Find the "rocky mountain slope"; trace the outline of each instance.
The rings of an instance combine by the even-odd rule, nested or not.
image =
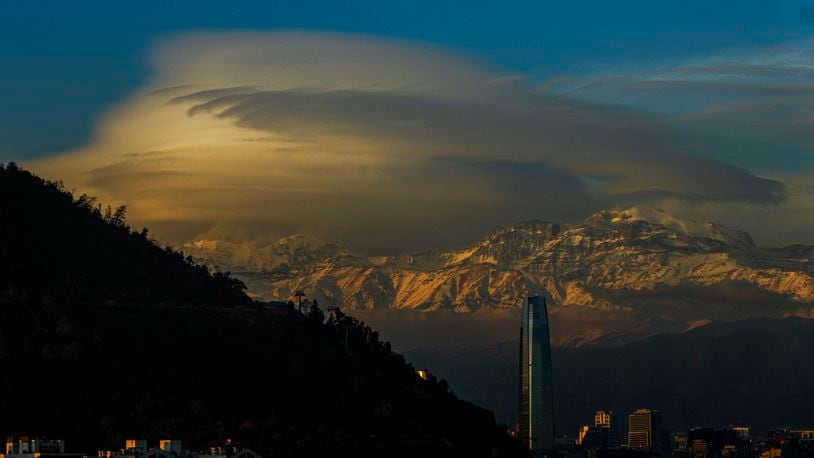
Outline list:
[[[375,257],[357,256],[340,246],[303,235],[290,236],[266,246],[213,240],[198,240],[182,248],[187,254],[222,270],[229,270],[246,283],[250,293],[261,298],[288,298],[300,288],[323,304],[351,310],[389,308],[429,311],[445,309],[463,313],[485,308],[517,308],[528,294],[544,294],[552,300],[551,313],[570,329],[559,333],[558,344],[580,344],[618,333],[649,333],[684,330],[712,320],[791,315],[814,317],[814,248],[798,245],[782,248],[758,248],[748,234],[709,222],[682,221],[660,210],[633,209],[598,212],[572,228],[545,221],[529,221],[498,228],[483,239],[460,251],[429,251],[406,255]],[[601,320],[585,320],[586,313]]]

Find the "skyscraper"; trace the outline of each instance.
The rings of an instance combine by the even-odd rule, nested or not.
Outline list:
[[[545,298],[541,296],[533,296],[528,298],[527,304],[523,308],[520,335],[519,400],[519,411],[518,434],[534,455],[543,455],[554,451],[553,392],[553,383],[549,328]]]
[[[628,447],[651,450],[656,450],[660,448],[660,425],[658,411],[646,409],[639,409],[629,415]]]
[[[615,416],[613,411],[597,411],[595,414],[594,423],[594,427],[600,431],[600,449],[609,449],[618,447]]]
[[[604,427],[611,428],[613,425],[613,419],[614,415],[612,411],[596,411],[594,421],[594,426],[599,427]]]

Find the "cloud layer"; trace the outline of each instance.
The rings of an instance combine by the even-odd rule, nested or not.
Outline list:
[[[91,143],[84,148],[32,164],[34,170],[110,201],[128,203],[134,221],[158,227],[163,238],[178,241],[198,232],[213,231],[250,237],[275,236],[303,229],[344,242],[356,250],[372,253],[464,244],[496,225],[533,217],[571,222],[605,206],[671,201],[691,204],[774,205],[786,201],[788,191],[780,181],[758,177],[742,168],[717,160],[700,136],[641,111],[541,91],[522,79],[445,51],[418,44],[342,35],[287,33],[215,33],[181,36],[158,44],[154,59],[155,75],[152,83],[105,117]]]

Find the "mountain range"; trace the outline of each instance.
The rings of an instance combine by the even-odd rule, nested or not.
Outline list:
[[[0,410],[13,413],[0,420],[0,431],[59,435],[81,450],[120,446],[123,437],[181,437],[193,447],[206,447],[230,437],[274,456],[523,456],[518,444],[495,421],[495,414],[453,396],[450,386],[465,399],[495,410],[498,419],[512,425],[516,417],[517,307],[525,294],[541,292],[551,298],[551,324],[560,333],[553,352],[557,429],[568,434],[587,421],[597,408],[617,411],[623,432],[625,413],[642,406],[661,409],[668,429],[746,421],[760,431],[778,425],[805,426],[814,407],[810,350],[814,344],[814,322],[810,317],[810,247],[758,248],[746,234],[714,224],[681,221],[659,211],[630,210],[598,213],[575,227],[533,221],[498,229],[466,250],[374,258],[358,256],[336,244],[300,235],[266,246],[200,240],[194,247],[220,266],[245,266],[238,272],[258,295],[259,287],[280,288],[266,297],[284,297],[295,288],[304,288],[325,305],[338,304],[359,314],[385,314],[393,328],[413,334],[418,345],[406,353],[411,365],[372,328],[336,309],[326,321],[316,306],[307,314],[253,300],[243,292],[246,285],[227,274],[215,273],[172,248],[157,245],[145,229],[135,230],[125,219],[126,208],[105,209],[88,196],[75,197],[56,182],[47,182],[11,164],[0,169],[0,370],[7,375],[0,384]],[[365,287],[380,281],[379,300],[359,302],[357,277]],[[383,300],[418,296],[423,290],[428,296],[414,308]],[[501,342],[483,337],[500,324],[508,330]],[[440,279],[398,283],[398,275]],[[571,295],[569,281],[591,294]],[[430,370],[427,381],[416,375],[415,366]],[[496,281],[512,274],[520,278],[517,283]],[[492,272],[477,286],[476,272]],[[668,325],[682,329],[653,336]],[[707,321],[723,315],[730,321]],[[750,315],[776,318],[741,319]]]
[[[799,245],[778,248],[758,247],[747,233],[715,223],[679,219],[659,209],[633,209],[600,211],[579,224],[568,226],[536,220],[499,227],[482,239],[461,250],[434,250],[404,255],[360,256],[337,244],[300,233],[266,244],[200,238],[183,246],[183,251],[201,262],[234,275],[246,283],[249,293],[258,299],[288,299],[299,289],[322,304],[350,310],[398,309],[425,312],[444,310],[463,314],[486,309],[516,309],[529,294],[544,294],[549,300],[555,344],[569,346],[626,341],[661,332],[679,332],[716,320],[793,316],[814,317],[814,247]]]

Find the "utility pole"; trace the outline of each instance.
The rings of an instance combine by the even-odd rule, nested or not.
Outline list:
[[[299,298],[298,299],[298,305],[300,313],[302,313],[302,300],[304,296],[305,298],[305,294],[303,290],[297,290],[295,293],[295,297]]]

